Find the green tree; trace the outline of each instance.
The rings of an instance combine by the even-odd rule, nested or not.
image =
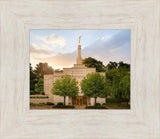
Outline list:
[[[118,70],[120,73],[122,78],[129,73],[130,73],[130,64],[124,63],[122,61],[118,63]]]
[[[106,72],[106,78],[108,81],[109,79],[111,84],[110,96],[113,98],[117,98],[121,100],[124,100],[124,96],[123,96],[124,94],[122,93],[124,93],[122,89],[122,87],[120,83],[126,75],[130,74],[130,65],[126,63],[123,63],[122,61],[117,64],[114,64],[114,62],[110,62],[107,66],[108,67],[113,67],[111,68],[107,68],[108,70]],[[116,66],[114,67],[113,65],[117,65],[117,68]]]
[[[116,69],[118,68],[118,63],[115,62],[111,62],[111,60],[107,66],[106,65],[107,70]]]
[[[63,75],[65,76],[61,76],[61,78],[56,80],[53,84],[53,86],[52,90],[51,90],[54,95],[59,95],[64,97],[64,106],[65,104],[66,95],[67,96],[73,97],[78,95],[79,88],[78,87],[78,83],[75,78],[73,78],[69,75]]]
[[[110,84],[109,83],[110,87],[110,97],[115,98],[121,98],[121,93],[119,89],[119,84],[121,80],[121,75],[118,69],[110,69],[112,70],[107,70],[106,73],[106,80],[109,80]]]
[[[35,92],[38,94],[44,94],[44,82],[42,78],[41,78],[37,81],[39,82],[35,84]]]
[[[40,63],[38,64],[37,64],[34,71],[35,75],[36,75],[37,81],[41,78],[43,78],[44,74],[53,74],[54,72],[54,71],[51,66],[48,66],[48,63]]]
[[[122,62],[124,61],[120,61],[118,64],[118,68],[125,68],[129,70],[130,70],[130,64],[124,63]]]
[[[107,89],[106,88],[106,82],[105,77],[96,72],[95,73],[91,73],[87,74],[86,78],[85,76],[81,83],[81,87],[82,91],[83,92],[85,96],[92,97],[96,98],[95,99],[95,103],[96,105],[96,101],[97,97],[105,97]]]
[[[130,74],[128,74],[124,76],[120,83],[120,89],[122,93],[122,99],[123,99],[127,102],[127,106],[130,99]]]
[[[31,65],[31,62],[30,65],[30,93],[31,91],[34,95],[35,87],[36,82],[37,84],[36,77],[36,76]]]
[[[86,67],[89,67],[96,68],[96,71],[99,72],[104,72],[106,70],[105,67],[102,62],[95,59],[91,57],[89,57],[84,59],[83,60],[83,65],[84,63]]]

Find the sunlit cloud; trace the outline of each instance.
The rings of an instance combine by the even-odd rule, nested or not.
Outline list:
[[[65,41],[64,37],[55,35],[56,34],[51,34],[51,35],[43,37],[42,39],[44,43],[45,42],[47,44],[51,44],[62,48],[66,45],[66,41]]]
[[[75,65],[76,61],[76,54],[74,53],[69,53],[67,54],[59,54],[55,56],[44,58],[35,58],[37,61],[46,62],[54,66],[56,66],[61,69],[65,67],[72,67],[74,63]]]
[[[33,43],[31,43],[30,46],[30,53],[33,54],[39,54],[50,55],[53,54],[49,51],[47,51],[47,49],[42,48],[39,46]]]

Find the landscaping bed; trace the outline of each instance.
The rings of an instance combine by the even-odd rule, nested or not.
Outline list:
[[[48,98],[48,96],[30,96],[30,99],[44,99]]]
[[[75,108],[75,106],[69,105],[55,105],[57,106],[53,106],[53,108]]]
[[[86,106],[86,109],[106,109],[106,107],[104,106]]]

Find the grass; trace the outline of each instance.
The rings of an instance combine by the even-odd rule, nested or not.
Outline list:
[[[115,107],[126,108],[130,108],[130,105],[125,104],[121,103],[113,103],[109,102],[104,104],[103,105],[103,106],[110,107]]]

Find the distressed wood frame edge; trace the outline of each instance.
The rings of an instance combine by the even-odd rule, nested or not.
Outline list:
[[[22,108],[18,110],[17,110],[15,115],[12,117],[5,115],[7,114],[4,108],[7,103],[2,100],[9,100],[7,99],[9,98],[5,99],[4,93],[4,91],[0,100],[1,104],[1,121],[0,127],[2,127],[1,129],[1,133],[2,137],[7,138],[13,137],[18,138],[25,138],[25,136],[27,136],[31,138],[36,138],[36,136],[28,135],[26,134],[30,133],[30,131],[25,133],[23,132],[18,135],[15,135],[15,133],[25,126],[29,126],[29,125],[32,121],[34,116],[35,117],[40,117],[37,119],[35,118],[35,121],[32,123],[39,123],[44,120],[45,122],[44,118],[47,114],[50,119],[54,114],[54,111],[43,111],[43,114],[41,110],[40,109],[39,114],[35,111],[29,110],[29,94],[23,94],[16,99],[13,108]],[[158,132],[160,128],[160,127],[159,123],[155,124],[155,120],[154,123],[155,127],[151,124],[145,121],[144,122],[145,116],[142,114],[136,113],[136,109],[133,105],[133,103],[131,100],[131,110],[123,111],[114,111],[111,115],[111,111],[104,111],[100,114],[96,114],[105,116],[105,114],[108,114],[108,119],[110,115],[112,116],[116,116],[112,119],[117,118],[116,113],[117,115],[121,114],[122,120],[120,124],[125,123],[125,124],[130,123],[134,128],[143,129],[140,131],[136,131],[135,129],[136,134],[135,136],[132,132],[126,134],[122,133],[121,137],[144,137],[145,134],[145,136],[158,138],[160,136]],[[25,30],[22,33],[20,29],[17,35],[18,38],[18,34],[19,33],[22,35],[21,38],[25,43],[25,47],[27,50],[27,42],[29,43],[27,39],[25,38],[30,38],[25,36],[26,34],[30,35],[27,32],[31,25],[27,23],[24,22],[25,19],[19,15],[12,13],[12,9],[9,9],[9,5],[5,3],[3,8],[0,10],[2,11],[4,10],[8,16],[12,17],[13,23],[18,26],[21,27],[23,26]],[[151,15],[147,17],[143,15],[138,18],[141,18],[142,24],[138,19],[137,22],[139,23],[134,23],[133,29],[137,28],[141,25],[142,25],[146,18],[150,18]],[[159,13],[159,3],[156,1],[152,1],[153,7],[152,11],[154,11],[153,14],[157,9]],[[42,135],[42,138],[47,136],[48,137],[56,137],[58,136],[56,135],[52,135],[52,133],[51,133],[47,135]],[[70,111],[72,116],[76,114],[78,114],[82,111]],[[66,114],[69,112],[67,111],[57,111],[57,113],[62,114]],[[26,67],[26,71],[22,71],[24,72],[24,74],[28,75],[30,69]],[[155,111],[158,112],[155,117],[159,120],[160,110],[158,111],[159,110]],[[25,86],[24,88],[24,92],[28,92],[29,86]],[[125,114],[126,114],[131,118],[127,120],[129,121],[125,121]],[[29,67],[29,64],[26,59],[24,65]],[[90,115],[89,113],[87,114],[91,116],[97,113],[97,111],[95,111]],[[137,122],[135,126],[133,122],[132,123],[133,118]],[[8,120],[12,123],[5,126],[7,125],[5,125]],[[160,109],[160,103],[158,102],[156,103],[158,104],[157,108]],[[23,51],[22,50],[23,54],[28,53],[30,52],[28,51]],[[133,73],[133,65],[131,65],[131,73]],[[20,102],[21,107],[17,107],[18,102]],[[1,47],[1,53],[5,47]],[[14,127],[16,127],[13,131],[9,131]],[[0,81],[2,81],[2,74],[0,77]],[[119,136],[117,135],[113,135],[114,138]],[[160,91],[158,90],[159,88],[157,83],[157,85],[157,91]],[[60,116],[61,122],[65,122],[61,119],[62,117]],[[68,135],[68,137],[73,137],[74,139],[74,136]],[[25,80],[25,85],[27,84],[27,80]],[[53,123],[57,124],[59,123],[55,121]],[[25,101],[21,101],[22,97]],[[156,101],[160,100],[158,97]],[[131,29],[131,36],[132,34],[133,33]],[[1,63],[0,62],[0,67],[2,67]],[[22,42],[21,42],[22,46],[24,43]],[[159,84],[160,83],[158,79],[157,79]],[[66,116],[69,120],[70,118]],[[42,122],[44,124],[48,124],[43,122]],[[59,138],[61,136],[59,135],[58,135]],[[91,136],[86,136],[89,137],[93,137]],[[3,33],[0,34],[3,35]],[[23,63],[20,64],[23,65]],[[26,73],[27,70],[28,73]],[[133,89],[132,92],[134,92]],[[1,16],[2,18],[2,13]],[[1,21],[0,24],[1,26]],[[79,27],[74,27],[77,28]],[[29,76],[28,79],[29,81]],[[0,86],[3,87],[5,86]],[[14,120],[16,121],[11,121]]]

